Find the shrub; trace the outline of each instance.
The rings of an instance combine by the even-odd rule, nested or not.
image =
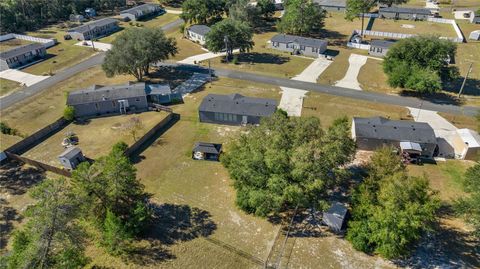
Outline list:
[[[0,130],[2,134],[11,135],[19,135],[19,134],[18,130],[15,129],[10,127],[7,123],[3,122],[0,122]]]
[[[232,63],[235,65],[239,64],[238,63],[238,57],[236,54],[233,58]]]
[[[75,118],[75,110],[73,106],[68,106],[66,107],[65,107],[64,111],[63,116],[66,120],[71,121]]]

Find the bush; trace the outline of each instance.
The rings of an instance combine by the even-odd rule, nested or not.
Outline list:
[[[64,111],[63,116],[66,120],[70,121],[74,120],[75,116],[75,110],[73,106],[69,106],[65,107]]]
[[[15,129],[10,127],[7,123],[3,122],[0,122],[0,130],[2,134],[11,135],[19,135],[19,134],[18,130]]]
[[[233,58],[232,63],[235,65],[239,64],[238,63],[238,57],[236,54]]]

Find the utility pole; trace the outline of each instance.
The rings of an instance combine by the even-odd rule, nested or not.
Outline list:
[[[468,77],[472,70],[473,62],[471,62],[468,70],[462,84],[458,94],[458,98],[460,98],[462,93]]]
[[[91,36],[91,42],[93,50],[95,51],[94,40],[93,33]],[[91,29],[89,24],[88,26],[89,32],[90,34]]]

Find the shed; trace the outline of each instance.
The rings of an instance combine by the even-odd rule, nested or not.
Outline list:
[[[95,17],[96,15],[96,10],[92,8],[86,8],[85,11],[86,16],[89,17]]]
[[[83,15],[77,14],[72,14],[69,16],[69,20],[73,22],[81,22],[85,21],[85,17]]]
[[[192,158],[195,160],[204,160],[219,161],[220,154],[222,153],[222,144],[218,144],[202,142],[196,142],[192,151]]]
[[[181,94],[177,93],[173,93],[169,85],[167,84],[150,84],[148,85],[147,85],[145,90],[147,95],[147,98],[148,102],[159,104],[166,104],[171,103],[178,102],[182,100],[182,98]]]
[[[462,141],[464,147],[461,154],[460,159],[473,160],[478,160],[480,157],[480,134],[472,130],[464,128],[465,129],[458,129],[457,132],[459,136]]]
[[[469,39],[472,40],[476,40],[476,41],[480,40],[480,30],[474,30],[476,31],[472,31],[469,36]]]
[[[343,231],[344,229],[345,231],[347,218],[348,210],[344,205],[338,202],[336,202],[332,204],[332,205],[327,211],[323,213],[323,223],[328,226],[331,230],[337,233]]]
[[[80,163],[86,160],[81,150],[77,147],[69,147],[61,154],[57,157],[63,166],[64,167],[71,170],[75,169]]]

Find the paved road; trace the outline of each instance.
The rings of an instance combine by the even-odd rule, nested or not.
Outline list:
[[[65,69],[59,72],[53,76],[46,79],[40,82],[13,93],[7,96],[0,98],[0,110],[4,110],[18,102],[35,95],[43,91],[68,78],[86,70],[92,67],[102,64],[105,56],[105,52],[101,52],[71,67]],[[182,19],[178,19],[161,27],[165,31],[172,29],[180,25],[184,22]]]

